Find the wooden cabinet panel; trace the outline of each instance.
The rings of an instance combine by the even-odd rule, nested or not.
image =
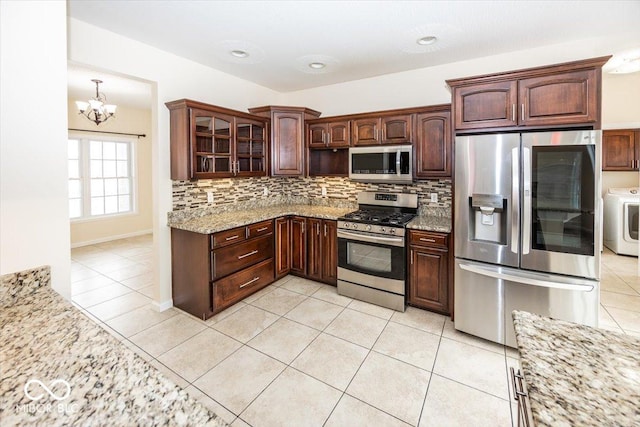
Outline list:
[[[353,140],[351,144],[355,146],[372,145],[378,145],[380,140],[379,134],[380,120],[379,118],[365,118],[363,119],[359,119],[352,121]]]
[[[331,122],[327,124],[328,128],[328,140],[327,147],[332,148],[349,147],[350,143],[350,126],[348,121],[340,121],[338,122]]]
[[[217,312],[237,302],[274,281],[274,272],[273,259],[268,259],[251,267],[226,277],[213,283],[214,295],[214,304]]]
[[[322,245],[323,249],[322,276],[323,281],[335,285],[337,284],[338,251],[337,242],[337,221],[329,220],[323,220],[323,233],[324,233]]]
[[[638,170],[638,165],[640,156],[638,156],[638,149],[640,141],[636,139],[639,132],[630,128],[625,130],[607,130],[603,131],[602,159],[602,171],[633,171]]]
[[[258,262],[273,256],[273,243],[272,236],[268,235],[253,239],[241,244],[231,246],[221,249],[212,252],[212,273],[211,275],[213,280],[223,277],[247,267]]]
[[[397,116],[382,117],[380,120],[382,130],[382,134],[380,136],[380,142],[383,144],[389,144],[412,143],[412,115],[399,115]]]
[[[308,144],[309,148],[325,148],[327,143],[326,141],[327,127],[326,122],[321,124],[309,124],[309,135]]]
[[[273,232],[273,220],[269,220],[258,223],[252,224],[246,227],[246,232],[248,240],[249,239],[260,236],[269,234]]]
[[[246,227],[239,227],[232,229],[223,231],[215,233],[211,235],[211,242],[212,248],[217,248],[234,244],[246,240],[247,234]]]
[[[520,80],[518,84],[519,88],[520,114],[519,125],[548,125],[597,122],[599,117],[598,100],[597,73],[595,69],[557,74]]]
[[[272,175],[283,176],[298,176],[303,175],[304,171],[303,130],[303,123],[304,121],[302,112],[295,113],[289,112],[274,112],[272,124],[273,129],[272,154]]]
[[[245,118],[236,118],[235,147],[234,155],[235,163],[233,168],[234,176],[243,177],[251,176],[266,175],[267,167],[267,128],[265,123],[258,121]]]
[[[449,277],[449,235],[444,233],[429,232],[410,230],[409,234],[408,285],[409,290],[407,301],[411,305],[446,314],[450,313],[450,295],[451,289]]]
[[[208,318],[212,313],[212,298],[210,282],[209,235],[202,234],[171,228],[172,276],[172,297],[174,306],[202,319]]]
[[[290,224],[290,218],[279,218],[275,220],[276,236],[276,252],[275,256],[276,260],[275,267],[275,272],[276,278],[282,277],[289,273],[291,266],[291,250],[290,243],[291,239]]]
[[[307,221],[308,228],[307,239],[307,277],[314,280],[322,280],[323,244],[322,219],[310,218]]]
[[[291,272],[299,275],[306,276],[307,254],[306,229],[306,219],[303,217],[291,217],[291,238],[290,242],[291,254]]]
[[[437,112],[420,114],[416,115],[417,127],[417,131],[416,140],[414,145],[415,155],[415,176],[419,178],[423,178],[445,176],[451,176],[452,135],[451,128],[451,115],[450,111]]]
[[[505,82],[478,84],[454,88],[455,120],[455,129],[474,129],[494,127],[517,126],[517,116],[516,107],[518,94],[516,81],[505,81]]]

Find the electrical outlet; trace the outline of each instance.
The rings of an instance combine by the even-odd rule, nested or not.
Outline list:
[[[213,203],[214,201],[214,195],[213,191],[207,191],[207,202],[209,203]]]
[[[437,203],[438,201],[438,193],[431,193],[430,196],[430,201],[434,203]]]
[[[321,195],[323,196],[327,196],[327,188],[326,186],[322,186],[321,189]]]
[[[263,194],[264,196],[268,196],[269,192],[268,188],[266,187],[264,187],[263,190]]]

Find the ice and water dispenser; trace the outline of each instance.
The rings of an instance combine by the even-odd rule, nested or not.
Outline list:
[[[507,200],[502,195],[496,194],[472,194],[469,198],[469,205],[470,211],[469,220],[470,240],[489,242],[503,245],[507,245]]]

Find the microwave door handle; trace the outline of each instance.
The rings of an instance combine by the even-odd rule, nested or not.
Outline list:
[[[396,159],[396,173],[399,178],[401,174],[401,152],[400,148],[397,152]]]
[[[532,225],[531,210],[532,206],[531,185],[531,150],[527,147],[523,147],[523,200],[522,213],[523,217],[522,226],[522,254],[524,255],[529,254],[531,245],[531,233]]]

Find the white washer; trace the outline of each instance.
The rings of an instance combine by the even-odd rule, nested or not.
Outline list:
[[[640,188],[636,187],[632,188],[610,188],[604,198],[604,245],[617,254],[638,256],[639,250],[638,232],[639,222]]]

